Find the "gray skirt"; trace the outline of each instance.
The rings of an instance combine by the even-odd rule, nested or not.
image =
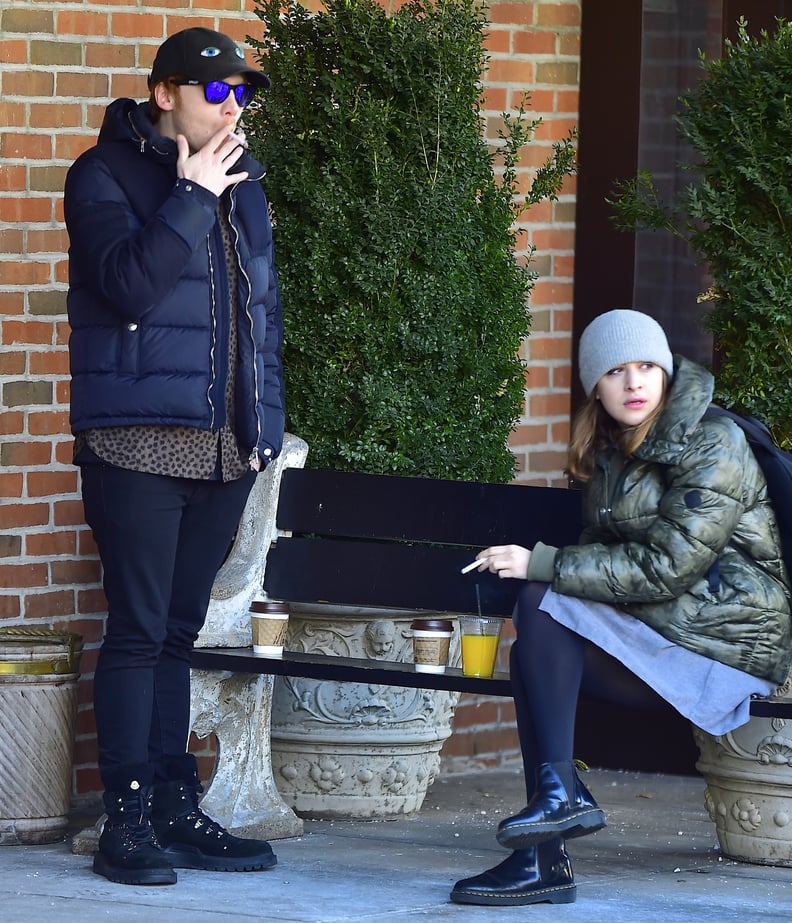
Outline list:
[[[669,641],[635,617],[606,604],[581,599],[560,594],[548,589],[543,598],[540,608],[561,624],[590,641],[620,661],[695,725],[714,735],[724,734],[748,722],[751,697],[769,695],[777,688],[777,684],[756,677],[688,650]]]

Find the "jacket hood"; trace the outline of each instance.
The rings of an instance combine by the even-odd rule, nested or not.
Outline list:
[[[148,102],[139,102],[126,98],[116,100],[107,107],[98,138],[98,144],[129,141],[140,147],[141,153],[149,153],[167,162],[171,161],[175,163],[178,151],[175,141],[160,135],[150,119]]]
[[[714,376],[703,367],[681,356],[674,355],[675,373],[670,386],[665,406],[645,440],[635,454],[640,458],[665,464],[674,464],[680,459],[692,435],[713,399]]]
[[[127,97],[116,100],[107,107],[98,138],[98,143],[115,142],[131,142],[138,146],[142,154],[146,154],[164,163],[176,163],[178,152],[176,143],[173,139],[160,135],[150,117],[148,101],[141,103]],[[265,173],[264,167],[246,151],[232,169],[231,173],[247,171],[252,179],[261,179]]]

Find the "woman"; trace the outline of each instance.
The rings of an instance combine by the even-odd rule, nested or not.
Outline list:
[[[569,453],[569,474],[584,485],[583,507],[584,529],[578,545],[557,549],[538,542],[532,551],[516,545],[494,546],[479,553],[480,569],[524,581],[515,611],[517,635],[511,651],[511,671],[529,806],[498,825],[497,840],[512,852],[500,865],[455,884],[450,899],[460,903],[507,905],[575,901],[576,889],[564,841],[605,827],[605,816],[579,778],[572,758],[575,714],[579,690],[609,701],[650,706],[664,699],[694,724],[718,735],[747,722],[751,695],[769,695],[787,676],[791,651],[789,581],[782,561],[778,530],[763,475],[740,428],[727,417],[704,416],[712,398],[713,378],[704,368],[671,353],[663,330],[651,317],[633,310],[614,310],[597,317],[582,333],[579,351],[580,376],[587,398],[575,419]]]

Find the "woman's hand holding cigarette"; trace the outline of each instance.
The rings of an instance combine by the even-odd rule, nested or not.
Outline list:
[[[518,545],[507,545],[505,546],[492,546],[479,553],[474,561],[462,568],[461,573],[465,574],[477,568],[481,572],[488,570],[501,578],[526,579],[531,554],[530,550]]]

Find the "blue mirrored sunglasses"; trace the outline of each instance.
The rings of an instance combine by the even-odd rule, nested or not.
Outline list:
[[[217,80],[203,84],[199,81],[191,79],[175,79],[171,82],[177,85],[185,85],[202,86],[206,101],[211,104],[218,105],[224,102],[232,91],[238,105],[242,108],[247,107],[255,96],[256,88],[249,84],[232,85],[224,81]]]

